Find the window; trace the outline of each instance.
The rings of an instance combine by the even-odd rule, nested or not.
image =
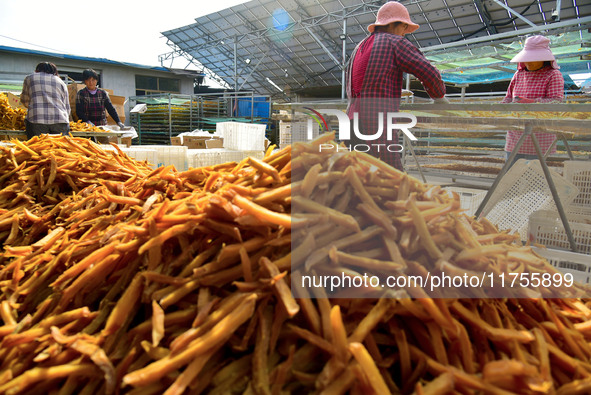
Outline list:
[[[84,84],[83,77],[83,69],[75,68],[64,66],[65,67],[58,66],[58,72],[60,76],[67,84],[75,82],[80,84]],[[99,75],[98,86],[103,88],[102,81],[102,71],[98,69],[94,69],[97,73]]]
[[[167,78],[135,75],[136,89],[136,95],[140,96],[161,93],[180,93],[180,80],[178,79]]]

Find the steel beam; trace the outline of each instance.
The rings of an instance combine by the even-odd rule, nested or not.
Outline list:
[[[489,46],[491,41],[497,41],[503,39],[507,39],[515,37],[522,36],[529,34],[572,27],[579,25],[581,25],[579,29],[587,28],[591,27],[591,16],[580,18],[560,22],[537,26],[534,28],[527,28],[483,37],[479,37],[461,41],[435,45],[421,48],[421,51],[424,53],[447,49],[464,46],[469,46],[473,44],[480,44],[485,43]]]
[[[334,56],[322,42],[316,35],[309,27],[305,27],[306,30],[310,35],[318,44],[325,52],[335,63],[338,66],[342,68],[341,62]]]
[[[347,26],[347,19],[343,19],[342,45],[342,58],[341,89],[341,99],[346,99],[346,48]]]
[[[482,1],[483,0],[474,0],[474,4],[476,9],[483,21],[490,35],[499,33],[498,32],[495,26],[492,26],[488,11]]]
[[[516,64],[509,61],[503,61],[505,62],[494,63],[479,65],[462,67],[458,67],[451,69],[440,70],[440,73],[443,74],[461,71],[482,69],[483,68],[495,68]],[[562,59],[578,57],[591,56],[591,51],[583,51],[575,53],[554,55],[557,60]],[[510,72],[515,72],[515,69]]]
[[[533,27],[537,27],[537,26],[519,13],[514,10],[499,0],[491,0],[493,1],[500,6],[505,9],[509,12],[529,25]]]

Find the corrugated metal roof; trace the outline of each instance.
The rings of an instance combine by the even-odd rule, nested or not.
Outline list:
[[[169,72],[187,75],[188,74],[198,75],[202,74],[191,70],[184,70],[172,69],[161,67],[148,66],[132,63],[116,61],[104,58],[87,57],[67,54],[63,54],[44,51],[35,50],[20,48],[5,46],[0,46],[0,52],[16,53],[21,54],[36,55],[56,58],[83,61],[95,63],[106,64],[118,66],[122,66],[135,68],[148,69],[156,71],[160,71]]]

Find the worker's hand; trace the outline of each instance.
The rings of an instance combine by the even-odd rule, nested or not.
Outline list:
[[[118,125],[120,129],[120,130],[124,131],[131,130],[131,127],[126,126],[121,122],[119,122]]]
[[[450,103],[448,99],[445,97],[440,97],[442,98],[437,98],[433,99],[435,104],[448,104]]]
[[[535,101],[536,100],[521,97],[517,96],[515,97],[514,97],[513,101],[517,103],[534,103]]]

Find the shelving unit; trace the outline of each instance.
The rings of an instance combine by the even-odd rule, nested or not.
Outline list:
[[[430,127],[435,130],[464,130],[468,133],[479,127],[485,130],[524,130],[524,136],[530,135],[537,148],[537,142],[532,132],[543,131],[556,134],[558,139],[562,140],[571,160],[575,158],[564,135],[577,136],[584,138],[591,137],[591,126],[588,119],[591,115],[591,106],[580,104],[513,104],[459,104],[433,105],[426,107],[422,105],[413,105],[401,106],[401,111],[415,111],[421,113],[417,117],[419,127]],[[567,219],[565,211],[548,167],[543,159],[544,153],[540,151],[538,146],[538,156],[543,173],[567,235],[572,249],[576,252],[577,248]],[[487,204],[509,168],[510,157],[495,177],[491,186],[475,214],[477,218],[487,208]],[[523,140],[523,136],[517,144],[516,151]]]
[[[251,92],[227,92],[219,94],[190,95],[168,94],[141,96],[133,96],[129,98],[130,108],[142,103],[147,105],[147,111],[141,114],[130,114],[130,121],[137,131],[139,136],[138,144],[157,144],[166,145],[170,144],[170,138],[182,133],[199,129],[209,131],[215,131],[216,122],[232,121],[268,123],[268,117],[255,117],[255,95]],[[239,100],[247,101],[251,100],[251,106],[252,110],[250,114],[233,116]]]

